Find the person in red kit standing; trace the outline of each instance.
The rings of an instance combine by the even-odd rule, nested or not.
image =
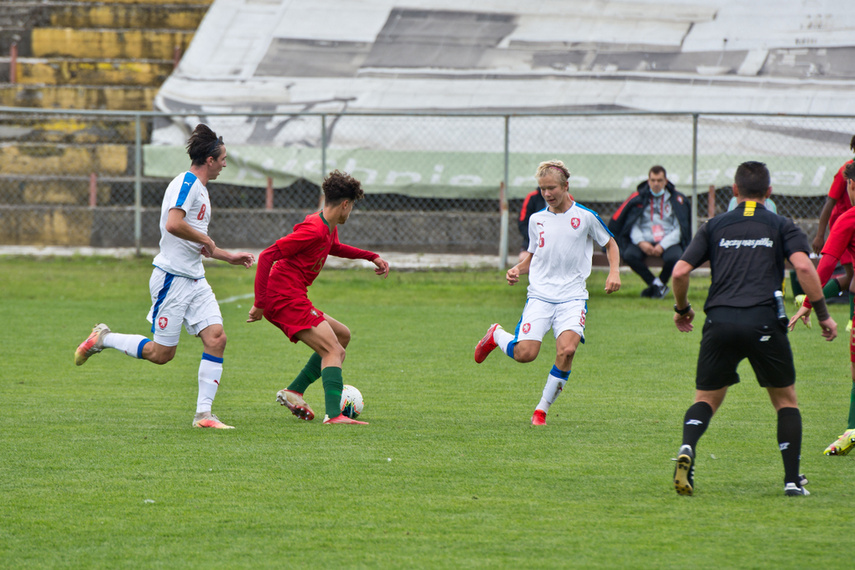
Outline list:
[[[821,282],[824,286],[833,281],[832,275],[838,263],[848,256],[850,260],[855,252],[855,209],[850,208],[837,219],[821,251],[822,255],[817,271]],[[825,449],[824,455],[847,455],[855,446],[855,330],[850,330],[850,356],[852,385],[850,395],[850,404],[847,428],[840,436]],[[844,168],[843,175],[846,182],[847,200],[852,202],[855,197],[855,162],[848,162]],[[801,306],[788,323],[791,331],[798,320],[803,320],[808,325],[812,304],[805,296]]]
[[[247,322],[258,321],[263,317],[282,330],[293,343],[302,342],[315,351],[303,369],[288,387],[278,392],[277,400],[299,418],[308,421],[313,420],[315,415],[303,398],[304,391],[320,377],[323,383],[326,415],[323,424],[368,424],[347,417],[341,413],[340,403],[343,386],[342,369],[346,348],[350,340],[350,331],[345,325],[314,307],[308,296],[308,289],[322,270],[328,255],[351,259],[364,259],[376,264],[375,273],[386,278],[389,272],[389,264],[376,253],[339,243],[337,226],[346,222],[356,202],[365,196],[360,181],[344,173],[334,170],[322,183],[325,200],[324,210],[308,215],[304,221],[296,225],[292,233],[279,239],[259,255],[255,283],[255,299]]]

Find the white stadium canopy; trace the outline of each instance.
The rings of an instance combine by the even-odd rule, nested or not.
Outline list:
[[[182,146],[192,125],[202,119],[223,135],[243,174],[227,171],[223,181],[259,185],[274,172],[278,182],[321,178],[316,159],[304,159],[326,139],[329,165],[361,168],[371,191],[476,196],[492,191],[502,174],[503,124],[476,117],[461,119],[460,114],[620,112],[855,115],[855,13],[847,3],[830,0],[784,0],[655,2],[646,0],[540,0],[534,3],[512,0],[215,0],[179,65],[157,94],[156,110],[187,114],[157,125],[150,147],[152,176],[176,171],[168,149]],[[721,118],[730,130],[727,136],[706,135],[701,153],[716,156],[730,152],[790,164],[793,157],[807,160],[790,190],[781,182],[775,192],[821,195],[846,152],[855,121],[830,121],[818,134],[815,119],[746,121],[745,117]],[[519,196],[531,189],[532,160],[589,154],[621,156],[644,176],[650,157],[674,155],[684,180],[691,139],[680,147],[658,147],[650,132],[673,127],[673,117],[658,116],[622,123],[619,140],[601,135],[607,118],[594,117],[551,132],[546,140],[516,135],[513,141],[509,194]],[[595,181],[602,173],[581,173],[579,191],[610,189],[613,200],[625,194],[627,173],[615,174],[625,182]],[[479,165],[482,171],[463,174],[459,181],[490,180],[481,184],[436,183],[456,159]],[[381,121],[365,114],[445,112],[456,117]],[[316,120],[293,119],[291,113],[347,113],[322,132]],[[554,117],[525,118],[532,133],[555,121]],[[427,153],[435,164],[431,168],[413,163],[418,153]],[[276,113],[278,118],[221,116],[242,113]],[[397,170],[368,167],[372,162],[397,165]],[[257,149],[273,147],[279,154],[260,153]],[[817,183],[804,190],[805,179]]]

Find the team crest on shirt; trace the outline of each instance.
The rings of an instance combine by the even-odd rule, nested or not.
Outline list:
[[[531,329],[531,327],[530,323],[524,323],[521,329],[523,333],[529,333]]]
[[[574,229],[578,229],[581,223],[580,219],[576,217],[575,217],[571,219],[571,225]]]
[[[166,317],[160,316],[162,317],[159,317],[157,322],[158,326],[160,329],[164,329],[167,327],[168,323],[168,318]]]

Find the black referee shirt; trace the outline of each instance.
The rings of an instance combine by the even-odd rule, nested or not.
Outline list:
[[[733,307],[748,307],[774,303],[774,291],[781,289],[785,268],[785,260],[795,252],[810,253],[807,235],[788,218],[771,213],[761,204],[746,200],[731,211],[712,218],[700,228],[681,258],[695,268],[709,260],[711,272],[711,284],[704,310],[720,306]]]

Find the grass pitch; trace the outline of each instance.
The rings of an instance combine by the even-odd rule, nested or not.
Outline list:
[[[691,401],[701,317],[693,334],[678,334],[672,323],[672,301],[639,300],[640,282],[634,275],[623,275],[624,290],[608,297],[602,291],[604,273],[591,276],[587,342],[579,348],[569,384],[550,412],[546,428],[533,429],[528,423],[555,355],[550,334],[537,361],[522,366],[496,351],[480,366],[472,361],[473,346],[493,321],[513,329],[525,299],[524,286],[507,287],[500,272],[395,273],[384,281],[365,271],[325,271],[309,293],[317,306],[352,328],[344,379],[364,392],[366,427],[331,426],[299,421],[275,402],[275,392],[288,384],[310,355],[306,346],[292,344],[268,322],[245,324],[255,271],[220,264],[209,266],[208,277],[222,305],[228,342],[224,375],[213,411],[237,430],[192,430],[201,342],[184,335],[175,360],[161,368],[108,350],[77,368],[72,352],[97,321],[119,331],[147,334],[149,260],[2,258],[0,262],[0,363],[0,567],[101,568],[428,567],[583,567],[684,568],[688,565],[734,568],[848,568],[845,550],[853,509],[853,457],[823,457],[822,451],[845,427],[851,388],[846,337],[825,344],[816,330],[798,329],[792,336],[805,429],[802,466],[810,481],[810,498],[783,496],[783,470],[775,438],[776,416],[748,365],[698,447],[695,497],[676,496],[671,481],[683,414]],[[700,308],[707,279],[696,277],[689,297]],[[316,411],[324,409],[320,382],[305,393]],[[832,316],[845,325],[845,307],[832,304]]]

